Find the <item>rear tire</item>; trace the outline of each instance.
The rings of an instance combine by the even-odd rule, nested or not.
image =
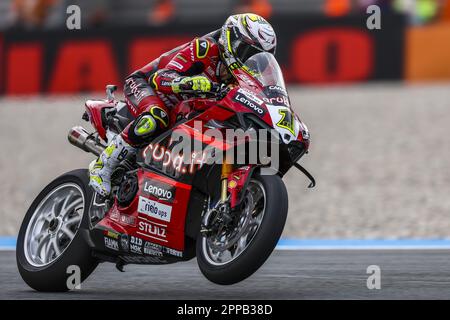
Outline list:
[[[201,233],[198,237],[196,245],[196,251],[198,264],[201,271],[205,277],[216,284],[227,285],[233,284],[242,281],[258,270],[268,258],[274,249],[282,233],[287,216],[288,208],[288,195],[284,184],[281,178],[277,175],[262,175],[256,174],[252,179],[259,183],[263,186],[265,194],[265,206],[263,218],[255,234],[248,245],[238,256],[227,263],[221,265],[213,263],[205,246],[207,246],[205,238]]]
[[[89,209],[93,194],[89,185],[88,172],[84,169],[79,169],[64,174],[57,178],[44,188],[34,201],[26,213],[19,232],[16,250],[17,265],[22,279],[32,288],[38,291],[53,292],[59,292],[71,290],[67,284],[69,278],[73,273],[68,270],[68,266],[78,266],[81,272],[80,277],[82,283],[94,270],[99,263],[92,255],[90,248],[79,231],[81,227],[89,230]],[[53,240],[46,240],[48,249],[30,249],[39,247],[39,241],[33,241],[35,232],[38,239],[49,238]],[[63,223],[63,212],[71,212],[66,214],[73,221],[70,226]],[[58,240],[59,255],[53,244],[49,244]],[[58,211],[58,217],[52,219],[53,215],[44,212],[55,212]],[[47,207],[57,203],[57,209],[48,210]],[[62,232],[63,226],[71,230]],[[64,236],[67,232],[71,236]],[[79,203],[83,202],[83,208]],[[59,205],[63,202],[60,210]],[[46,216],[51,218],[40,218]],[[59,247],[62,242],[64,246]]]

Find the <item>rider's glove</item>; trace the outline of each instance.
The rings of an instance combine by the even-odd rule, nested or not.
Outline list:
[[[194,76],[192,77],[184,77],[175,79],[172,83],[172,89],[174,93],[179,93],[184,91],[188,91],[209,92],[211,91],[212,85],[211,81],[207,78],[203,76]]]

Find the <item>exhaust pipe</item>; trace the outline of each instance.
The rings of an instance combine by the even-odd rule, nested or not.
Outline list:
[[[68,139],[71,144],[87,152],[94,153],[97,157],[101,154],[106,147],[98,142],[97,142],[95,137],[84,129],[84,128],[80,126],[76,126],[69,130]]]

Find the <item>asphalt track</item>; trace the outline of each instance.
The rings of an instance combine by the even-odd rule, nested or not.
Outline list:
[[[125,273],[118,272],[112,264],[101,264],[79,290],[64,293],[39,293],[27,287],[18,274],[15,259],[15,251],[0,251],[0,299],[121,299],[308,299],[450,299],[450,250],[313,250],[303,251],[277,250],[257,273],[248,279],[238,284],[226,287],[213,284],[204,278],[197,267],[195,259],[185,263],[162,266],[125,266]],[[371,265],[378,265],[381,271],[381,289],[367,289],[367,267]]]

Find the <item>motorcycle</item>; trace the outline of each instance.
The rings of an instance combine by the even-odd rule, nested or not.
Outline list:
[[[23,280],[37,291],[68,291],[68,270],[74,266],[80,269],[82,283],[101,262],[113,262],[121,272],[126,264],[165,264],[187,261],[196,257],[200,270],[206,278],[217,284],[228,285],[244,280],[260,268],[273,251],[282,233],[288,213],[288,194],[282,178],[291,167],[296,167],[311,180],[309,187],[314,187],[315,180],[297,161],[308,152],[310,138],[307,127],[293,111],[279,65],[271,53],[258,53],[242,64],[231,68],[237,81],[234,85],[216,86],[211,94],[198,95],[179,103],[173,110],[174,126],[140,148],[134,157],[124,154],[120,164],[112,173],[112,191],[110,196],[102,197],[89,186],[89,174],[87,169],[79,169],[63,174],[46,186],[32,203],[24,218],[19,232],[16,251],[18,268]],[[124,102],[116,100],[114,96],[115,86],[107,85],[107,99],[86,101],[83,119],[91,123],[96,132],[90,133],[80,126],[71,128],[68,138],[73,145],[96,156],[104,150],[107,142],[120,132],[133,118]],[[233,157],[225,156],[225,160],[210,163],[204,159],[248,144],[250,139],[237,139],[230,142],[211,138],[207,130],[223,131],[240,129],[244,131],[271,130],[277,137],[279,164],[272,174],[263,173],[272,163],[259,158],[250,164],[247,156],[239,165]],[[172,136],[177,130],[211,152],[173,153],[179,143]],[[192,160],[186,164],[181,159],[187,155]],[[252,139],[263,141],[262,135]]]

